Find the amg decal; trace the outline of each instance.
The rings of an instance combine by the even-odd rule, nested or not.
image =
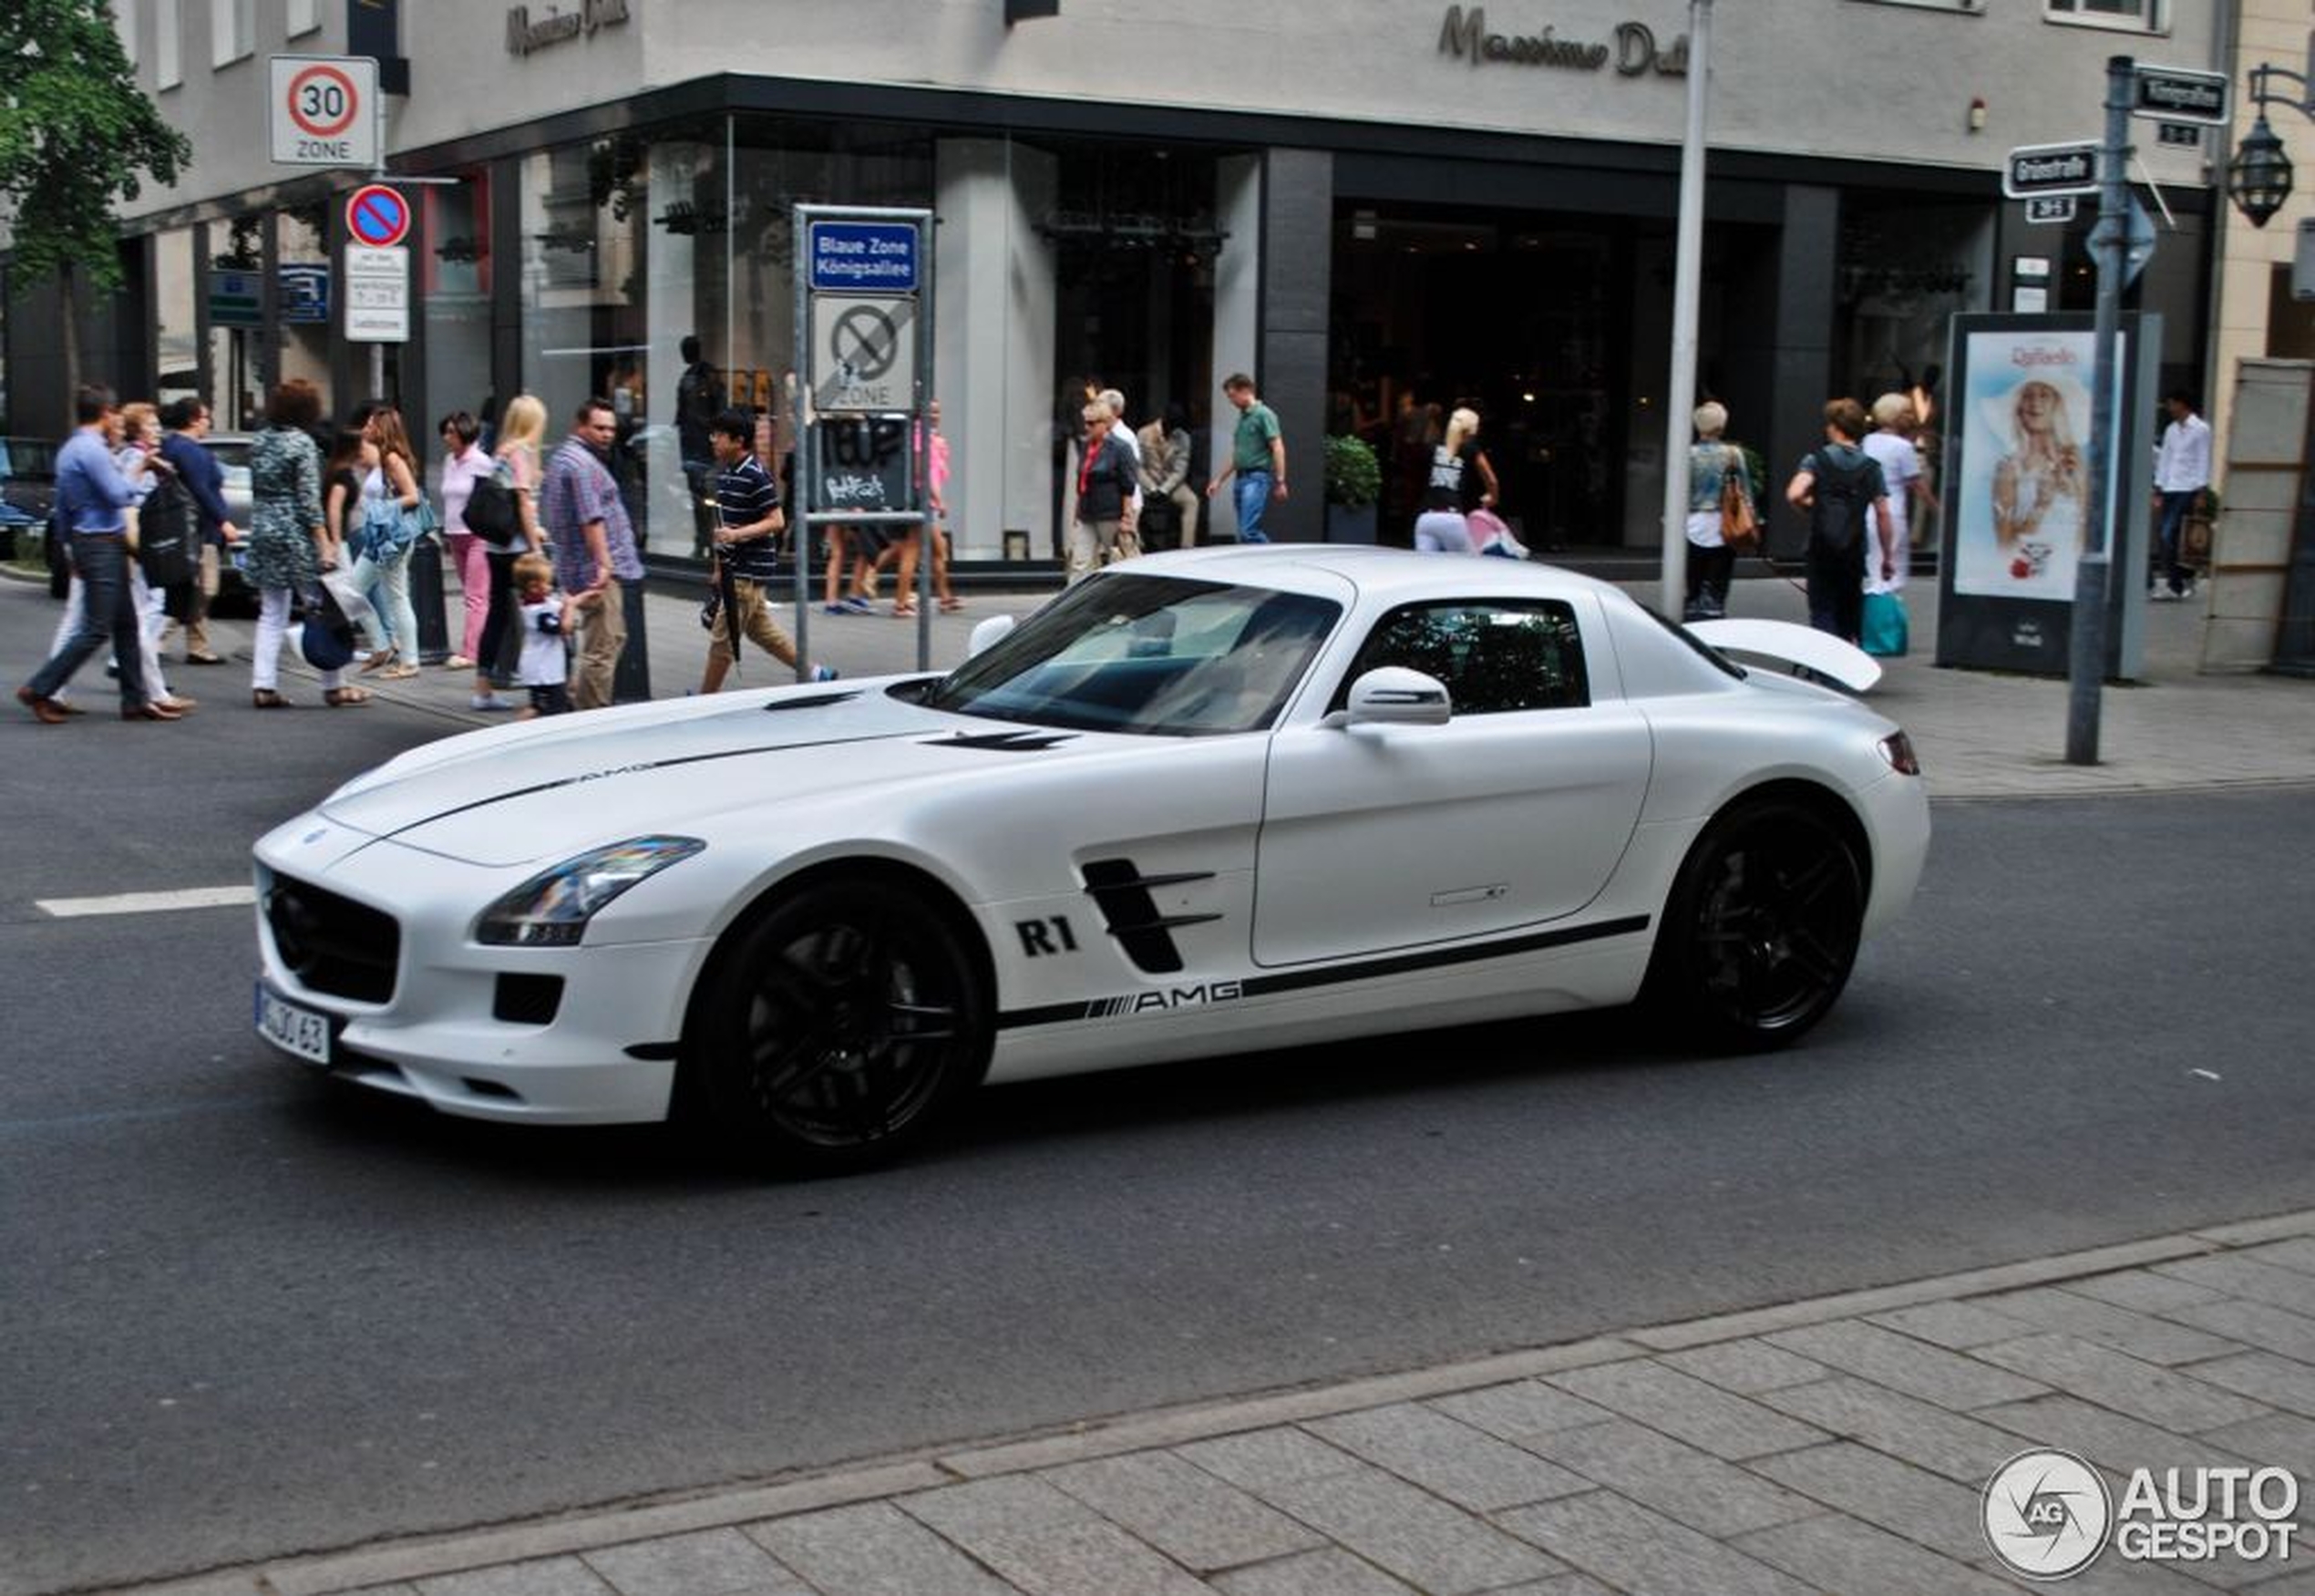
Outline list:
[[[1245,995],[1243,981],[1228,980],[1165,988],[1097,1000],[1088,1004],[1085,1016],[1089,1019],[1127,1017],[1153,1012],[1207,1006],[1239,1001]]]

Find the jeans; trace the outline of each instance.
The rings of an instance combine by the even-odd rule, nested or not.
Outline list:
[[[383,600],[372,599],[386,635],[372,640],[374,649],[395,648],[409,664],[417,664],[418,644],[417,625],[408,590],[409,549],[408,545],[383,563],[365,551],[357,561],[351,573],[356,590],[369,596],[375,589],[382,592]]]
[[[48,659],[26,685],[36,696],[51,697],[109,638],[118,667],[120,694],[124,707],[139,707],[148,701],[148,692],[142,669],[143,620],[129,584],[124,538],[120,533],[73,532],[70,541],[72,564],[84,588],[81,620],[75,635]]]
[[[501,552],[486,545],[484,561],[488,606],[474,657],[477,672],[491,680],[495,685],[504,685],[513,679],[519,660],[521,632],[513,571],[518,553],[513,548]]]
[[[2182,593],[2191,578],[2191,572],[2179,560],[2184,524],[2203,489],[2163,490],[2155,570],[2150,573],[2150,584],[2166,582],[2173,593]]]
[[[1238,523],[1238,541],[1242,543],[1266,543],[1271,541],[1263,529],[1263,520],[1270,502],[1273,486],[1273,477],[1268,469],[1248,471],[1240,469],[1233,479],[1234,504]]]

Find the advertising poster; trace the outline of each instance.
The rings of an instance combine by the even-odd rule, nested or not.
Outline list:
[[[2095,343],[2092,316],[2078,313],[2021,315],[1976,313],[1953,317],[1950,394],[1942,413],[1947,451],[1939,497],[1944,530],[1937,655],[1939,664],[2064,676],[2068,672],[2073,609],[2084,552],[2097,541],[2089,521]],[[2155,391],[2154,355],[2161,348],[2160,318],[2125,312],[2117,340],[2118,408],[2113,418],[2113,518],[2105,676],[2134,678],[2140,662],[2150,433],[2143,396]]]
[[[1964,354],[1966,390],[1960,398],[1969,410],[1960,460],[1953,589],[1958,593],[2015,599],[2073,600],[2086,528],[2087,454],[2095,338],[2090,332],[2002,331],[1969,334]]]

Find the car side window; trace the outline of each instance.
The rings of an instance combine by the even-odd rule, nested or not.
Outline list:
[[[1436,678],[1447,686],[1456,716],[1588,706],[1590,696],[1580,638],[1572,607],[1558,600],[1433,602],[1402,606],[1378,623],[1336,691],[1332,709],[1345,706],[1350,684],[1370,670],[1391,665],[1410,668]]]

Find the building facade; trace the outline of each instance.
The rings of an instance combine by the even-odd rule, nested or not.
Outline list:
[[[832,7],[732,0],[587,0],[456,10],[369,0],[112,0],[141,80],[197,152],[180,185],[145,193],[125,227],[132,284],[83,336],[93,374],[132,392],[210,395],[225,424],[249,426],[273,381],[305,375],[342,410],[380,386],[431,436],[435,417],[535,391],[560,422],[584,396],[607,396],[621,414],[622,464],[653,556],[688,559],[694,540],[673,421],[684,338],[695,335],[731,400],[790,422],[784,379],[797,366],[789,211],[796,203],[930,208],[936,215],[936,384],[955,463],[950,501],[961,559],[1051,559],[1066,513],[1074,418],[1088,386],[1125,390],[1135,423],[1183,406],[1207,471],[1229,446],[1222,377],[1248,370],[1283,421],[1294,489],[1272,532],[1326,536],[1320,465],[1329,432],[1363,432],[1384,456],[1388,536],[1408,448],[1435,407],[1476,404],[1509,510],[1532,545],[1653,544],[1659,536],[1678,164],[1689,67],[1683,0],[853,0]],[[2010,147],[2094,140],[2109,55],[2208,68],[2233,46],[2221,5],[2176,0],[1720,0],[1713,28],[1700,381],[1779,478],[1816,441],[1825,397],[1935,384],[1953,311],[2089,307],[2088,222],[2032,222],[2000,190]],[[415,185],[413,335],[383,357],[343,338],[345,197],[366,173],[276,167],[268,158],[269,56],[381,56],[386,167]],[[2131,304],[2165,314],[2165,379],[2201,385],[2209,337],[2216,180],[2228,135],[2145,125],[2138,160],[2170,220]],[[12,431],[52,430],[64,406],[40,291],[12,283],[5,352]]]

